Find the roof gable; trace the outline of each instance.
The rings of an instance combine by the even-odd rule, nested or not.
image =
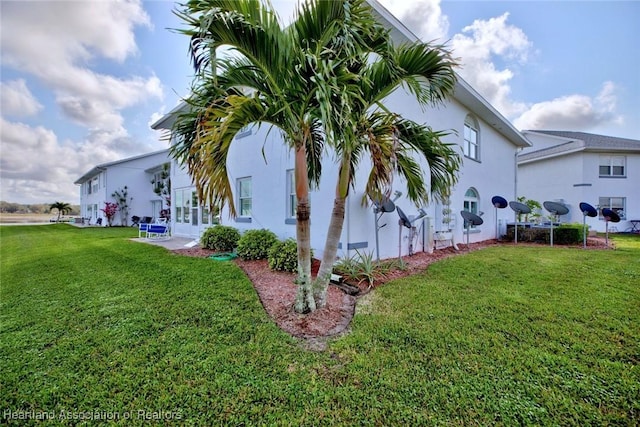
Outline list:
[[[640,140],[621,138],[583,132],[563,131],[541,130],[525,130],[524,134],[548,136],[550,141],[557,142],[556,144],[540,149],[527,152],[518,156],[518,163],[524,163],[551,158],[578,152],[592,151],[593,152],[625,152],[640,153]]]
[[[580,140],[584,142],[585,148],[622,149],[640,149],[640,140],[629,139],[582,132],[565,131],[545,130],[527,130],[526,132],[541,134],[565,138],[572,140]]]
[[[157,151],[134,156],[127,158],[109,162],[103,163],[95,166],[90,170],[84,174],[73,183],[77,185],[85,182],[89,179],[97,175],[101,172],[111,167],[116,166],[120,164],[145,158],[150,157],[161,154],[165,154],[167,158],[167,161],[169,161],[169,150],[167,149]]]

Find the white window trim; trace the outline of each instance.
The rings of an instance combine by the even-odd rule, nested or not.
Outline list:
[[[478,121],[472,115],[467,115],[464,122],[463,137],[463,155],[468,158],[472,160],[480,162],[481,158],[480,151],[480,131]],[[472,129],[475,133],[475,142],[466,139],[466,128]],[[466,154],[471,152],[470,147],[473,145],[475,148],[475,155],[473,158],[470,154]]]
[[[251,218],[252,216],[253,205],[252,196],[253,191],[252,190],[252,185],[251,186],[251,191],[248,197],[241,197],[241,182],[247,182],[252,183],[252,179],[249,175],[248,177],[237,178],[237,195],[238,216],[241,218]],[[242,200],[244,200],[247,199],[251,201],[250,211],[249,215],[243,215],[242,210]]]
[[[469,187],[465,192],[463,203],[463,210],[467,210],[464,205],[468,203],[470,207],[472,203],[474,203],[476,207],[476,212],[472,212],[474,211],[472,210],[469,211],[477,215],[480,211],[480,198],[479,193],[477,189],[473,187]],[[465,194],[470,190],[473,190],[476,195],[476,197],[470,197]],[[472,230],[476,229],[476,225],[471,225],[468,229]]]
[[[619,215],[621,220],[626,220],[626,197],[618,196],[600,196],[598,200],[604,199],[608,199],[608,202],[605,206],[599,203],[598,207],[599,219],[604,221],[604,217],[602,215],[602,209],[607,208],[611,209],[611,199],[622,199],[622,210],[615,210]]]
[[[288,169],[286,172],[286,202],[285,223],[295,223],[296,217],[295,211],[296,209],[296,201],[295,180],[294,169]]]
[[[626,156],[622,155],[600,155],[599,158],[598,169],[598,173],[600,178],[626,178],[627,174],[627,167]],[[623,174],[618,175],[613,173],[614,159],[622,159]],[[604,174],[600,173],[600,166],[607,166],[603,162],[603,158],[609,157],[609,163],[608,165],[610,173],[608,174]]]

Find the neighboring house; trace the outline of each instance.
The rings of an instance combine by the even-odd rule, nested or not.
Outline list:
[[[154,182],[157,182],[163,170],[163,165],[171,162],[167,149],[163,150],[141,155],[117,161],[101,164],[94,167],[74,182],[80,186],[80,193],[81,215],[86,218],[90,218],[90,224],[96,224],[98,218],[102,218],[102,225],[106,225],[106,219],[102,210],[105,206],[105,202],[116,203],[112,195],[116,191],[121,191],[126,185],[128,194],[131,199],[129,213],[127,220],[130,226],[132,216],[147,217],[158,218],[162,209],[168,208],[166,201],[154,192]],[[118,212],[113,221],[113,225],[121,225],[121,216]]]
[[[527,130],[522,133],[533,143],[533,147],[525,150],[518,156],[518,166],[519,194],[542,203],[546,201],[559,201],[567,205],[570,210],[568,214],[561,217],[562,222],[583,222],[583,215],[579,208],[580,202],[586,202],[598,209],[600,215],[596,218],[587,217],[587,223],[592,229],[603,232],[606,228],[604,219],[601,215],[602,208],[610,208],[617,212],[621,218],[620,223],[609,225],[622,232],[631,228],[630,220],[640,220],[640,140],[627,139],[580,132],[539,130]],[[545,210],[542,215],[549,215]]]
[[[516,196],[517,150],[531,146],[525,137],[461,78],[455,88],[455,95],[444,105],[424,111],[402,91],[392,94],[385,103],[389,108],[419,123],[427,123],[435,129],[453,131],[444,141],[457,144],[464,161],[457,186],[453,188],[448,207],[436,203],[419,207],[414,206],[403,196],[395,202],[407,215],[416,215],[420,207],[426,211],[427,217],[414,223],[417,229],[412,243],[414,251],[431,250],[430,232],[451,232],[457,242],[467,242],[460,211],[464,209],[483,215],[484,224],[473,229],[469,235],[470,242],[496,238],[496,214],[503,234],[507,223],[514,220],[514,212],[508,209],[496,210],[490,201],[496,194],[512,201]],[[241,230],[265,228],[272,230],[281,238],[295,237],[295,196],[293,178],[294,158],[277,131],[269,131],[267,126],[256,126],[238,134],[228,154],[228,172],[235,189],[235,203],[239,216],[230,220],[227,208],[220,213],[220,220]],[[213,221],[210,212],[199,201],[190,177],[181,166],[172,162],[172,231],[174,235],[197,238]],[[372,207],[362,205],[367,170],[363,163],[356,177],[355,187],[347,201],[340,255],[354,256],[356,250],[376,253],[375,219]],[[321,256],[332,209],[338,168],[331,153],[327,153],[323,165],[322,180],[319,189],[311,192],[311,244],[317,258]],[[380,258],[388,258],[409,252],[409,231],[398,226],[398,213],[392,212],[381,216],[379,234]],[[380,20],[391,28],[395,42],[418,40],[397,19],[376,2],[371,2]],[[153,124],[151,128],[170,130],[177,113],[186,105],[182,104]],[[404,185],[398,176],[394,182],[394,190],[404,192]],[[442,212],[450,209],[450,219]],[[423,165],[428,180],[427,165]]]

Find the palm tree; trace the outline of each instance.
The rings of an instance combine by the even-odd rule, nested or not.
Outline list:
[[[272,9],[256,0],[190,0],[176,14],[190,27],[179,32],[191,37],[191,52],[196,73],[192,94],[187,100],[188,110],[179,116],[173,129],[176,141],[172,147],[172,155],[186,165],[196,186],[200,198],[212,207],[228,205],[232,215],[236,214],[226,166],[226,159],[234,137],[242,128],[254,124],[264,124],[278,128],[287,144],[295,153],[294,173],[297,199],[296,220],[296,235],[298,247],[298,291],[294,308],[300,313],[316,310],[311,280],[310,219],[309,188],[319,183],[321,159],[325,135],[321,120],[330,132],[331,103],[323,102],[332,96],[330,84],[341,64],[365,47],[379,47],[382,35],[363,0],[306,2],[302,4],[295,21],[283,29]],[[238,55],[222,59],[216,57],[216,50],[222,46],[230,46]]]
[[[56,202],[50,205],[50,212],[54,209],[56,209],[58,213],[57,220],[55,221],[59,222],[61,218],[62,215],[68,213],[72,211],[72,208],[70,204],[62,202],[57,202],[56,200]]]
[[[375,201],[381,201],[390,195],[394,174],[402,176],[407,186],[407,194],[410,200],[417,204],[427,204],[431,195],[438,197],[455,184],[461,159],[450,144],[443,143],[442,139],[447,133],[434,131],[430,127],[407,120],[389,111],[384,106],[384,98],[403,84],[422,106],[437,104],[445,100],[453,90],[456,79],[453,69],[455,63],[444,49],[419,43],[397,47],[390,47],[387,55],[371,62],[365,54],[350,63],[350,67],[344,70],[343,88],[336,93],[342,94],[331,101],[350,106],[344,115],[336,114],[331,118],[334,122],[332,129],[341,130],[331,141],[340,163],[333,209],[319,273],[314,284],[314,297],[318,306],[323,307],[326,302],[326,293],[335,260],[344,222],[345,204],[360,160],[368,153],[371,167],[366,185],[365,197]],[[425,180],[416,156],[425,160],[429,168],[429,181]]]

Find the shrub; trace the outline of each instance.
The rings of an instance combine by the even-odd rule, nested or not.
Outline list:
[[[562,244],[566,245],[575,244],[580,244],[583,240],[583,229],[581,224],[561,224],[561,225],[554,227],[554,244]],[[550,244],[550,228],[540,228],[536,227],[532,228],[524,228],[518,227],[518,241],[523,242],[532,242]],[[510,241],[514,241],[514,228],[512,227],[508,229],[505,238]]]
[[[335,265],[334,270],[339,274],[343,275],[349,280],[356,280],[360,283],[366,280],[371,287],[374,283],[376,275],[383,275],[388,272],[394,267],[393,264],[377,262],[373,259],[373,253],[362,253],[356,250],[356,255],[351,257],[342,259]]]
[[[583,242],[583,224],[561,224],[558,228],[554,229],[554,242],[557,242],[559,244],[578,244]]]
[[[239,238],[237,252],[238,256],[246,260],[255,260],[267,258],[268,252],[272,245],[278,241],[277,236],[271,231],[264,229],[257,230],[248,230]]]
[[[201,245],[205,248],[217,251],[232,251],[237,245],[240,238],[240,233],[236,228],[228,226],[218,225],[206,229],[201,238]]]
[[[290,238],[283,241],[278,241],[271,246],[268,253],[268,260],[269,266],[272,270],[293,272],[297,272],[297,243],[295,239]],[[313,251],[311,255],[313,258]]]

